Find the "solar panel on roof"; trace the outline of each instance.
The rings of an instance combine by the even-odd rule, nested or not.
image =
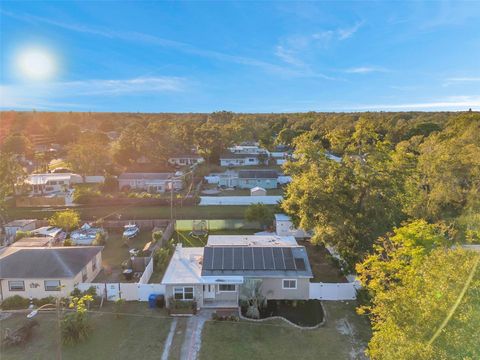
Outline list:
[[[226,270],[232,270],[233,268],[233,248],[224,248],[223,256],[223,269]]]
[[[270,247],[264,247],[266,248],[262,248],[264,261],[266,270],[273,270],[275,269],[274,264],[272,248]]]
[[[223,248],[214,247],[213,250],[213,264],[212,269],[217,270],[222,270],[223,268]]]
[[[297,270],[302,271],[303,271],[307,268],[305,268],[305,263],[303,258],[296,258],[294,259]]]
[[[283,258],[283,254],[281,248],[278,248],[274,247],[273,249],[273,253],[275,269],[278,270],[285,270],[285,266]]]
[[[234,247],[236,248],[233,248],[234,256],[234,264],[233,268],[237,270],[243,270],[243,253],[242,248],[238,247]]]
[[[254,266],[255,270],[264,270],[264,265],[262,248],[256,247],[254,249],[253,247],[254,261]]]
[[[253,255],[252,248],[243,248],[244,270],[253,270],[254,268],[253,259]]]
[[[207,270],[211,270],[212,269],[213,255],[213,249],[209,247],[205,247],[204,249],[203,268]]]
[[[286,270],[294,270],[296,269],[295,265],[291,248],[282,248],[282,250],[284,258],[285,266]]]

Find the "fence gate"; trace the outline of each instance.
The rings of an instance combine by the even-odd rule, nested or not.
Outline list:
[[[108,283],[106,284],[107,300],[111,301],[115,301],[119,299],[120,297],[120,284],[118,283]]]

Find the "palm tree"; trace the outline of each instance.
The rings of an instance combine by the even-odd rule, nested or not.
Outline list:
[[[258,280],[251,279],[247,279],[244,285],[240,287],[240,301],[247,307],[246,316],[250,318],[256,319],[260,319],[260,309],[266,307],[267,303],[267,298],[263,294],[261,290],[262,286],[262,282]]]

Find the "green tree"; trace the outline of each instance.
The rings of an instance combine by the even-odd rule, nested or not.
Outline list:
[[[0,211],[4,209],[7,197],[14,194],[16,185],[18,185],[20,189],[23,182],[26,174],[23,168],[19,164],[14,155],[10,153],[0,152]]]
[[[77,228],[80,224],[80,216],[78,212],[70,209],[69,210],[57,211],[49,220],[50,225],[61,228],[66,231],[69,232]]]
[[[247,207],[245,211],[245,219],[250,222],[258,222],[261,226],[265,227],[273,225],[274,216],[273,211],[267,206],[261,203],[258,204],[253,204]]]
[[[109,149],[107,144],[106,144],[95,136],[86,136],[81,138],[78,142],[69,146],[67,154],[67,161],[71,164],[74,171],[77,172],[83,176],[90,175],[96,175],[103,174],[107,166],[110,162]]]
[[[31,154],[32,150],[32,145],[28,138],[24,134],[16,133],[17,134],[12,134],[7,137],[4,141],[2,147],[2,151],[6,153],[25,155]]]
[[[73,297],[70,302],[69,307],[72,311],[67,313],[62,320],[61,325],[62,340],[64,344],[74,344],[79,343],[87,339],[91,333],[92,329],[87,310],[87,304],[93,300],[92,295],[85,295],[81,297]]]

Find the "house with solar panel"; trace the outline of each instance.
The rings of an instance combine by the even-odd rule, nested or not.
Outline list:
[[[195,300],[198,308],[234,308],[238,307],[241,288],[250,279],[261,282],[261,292],[270,300],[304,300],[309,299],[309,288],[310,280],[313,276],[305,247],[298,244],[293,236],[259,235],[210,235],[206,247],[184,247],[178,243],[161,283],[165,286],[165,296],[168,304],[173,299],[182,301]]]

